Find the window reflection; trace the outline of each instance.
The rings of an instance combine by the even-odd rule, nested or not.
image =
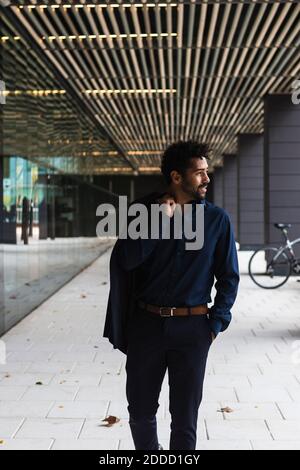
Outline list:
[[[84,211],[80,210],[81,205],[80,194],[89,195],[94,204],[100,203],[103,196],[101,192],[92,188],[88,192],[83,180],[73,181],[65,175],[56,174],[53,170],[23,158],[16,156],[3,158],[2,166],[3,178],[1,184],[3,204],[1,214],[1,236],[4,243],[0,247],[0,334],[8,330],[81,270],[96,258],[112,244],[113,240],[100,240],[96,238],[95,206],[86,206]],[[80,238],[80,218],[86,217],[84,226],[89,230],[86,238]]]

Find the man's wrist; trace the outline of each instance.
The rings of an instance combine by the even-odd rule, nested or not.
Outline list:
[[[214,332],[215,338],[216,338],[218,334],[219,334],[222,329],[222,321],[218,319],[211,317],[209,319],[210,327],[213,334]]]

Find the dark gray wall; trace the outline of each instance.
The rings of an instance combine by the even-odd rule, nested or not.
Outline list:
[[[207,188],[206,199],[211,202],[213,202],[214,198],[214,173],[209,173],[210,183],[209,183]]]
[[[265,234],[267,243],[278,242],[282,240],[280,231],[273,227],[273,222],[286,222],[294,224],[289,233],[291,238],[300,237],[300,105],[293,105],[290,95],[270,95],[265,98],[265,131],[264,154],[265,186],[265,209],[266,221]]]
[[[264,243],[264,179],[263,170],[264,162],[263,158],[264,144],[264,138],[262,134],[243,134],[238,136],[238,212],[239,234],[240,249],[255,249]]]
[[[236,155],[228,154],[223,155],[223,188],[224,204],[223,206],[229,215],[232,223],[235,236],[235,239],[238,240],[238,186],[237,163],[237,159]]]
[[[224,202],[223,191],[223,167],[216,167],[213,174],[214,183],[213,188],[214,193],[213,196],[213,200],[214,204],[220,207],[223,207]]]

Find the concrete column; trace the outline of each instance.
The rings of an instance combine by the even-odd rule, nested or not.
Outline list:
[[[206,199],[211,202],[213,202],[214,198],[214,175],[213,173],[209,173],[210,183],[209,183],[207,188]]]
[[[224,205],[223,206],[229,215],[232,223],[236,240],[238,240],[238,187],[237,164],[237,156],[232,154],[225,154],[223,160],[223,193],[224,197],[223,201]]]
[[[263,134],[242,134],[238,136],[238,212],[239,234],[240,249],[248,250],[255,249],[264,244],[264,185],[263,162],[264,138]]]
[[[296,105],[292,103],[290,95],[270,95],[265,98],[265,138],[264,142],[265,206],[265,215],[266,219],[265,230],[266,243],[282,242],[281,232],[272,225],[277,222],[292,223],[293,225],[289,232],[290,238],[296,238],[300,237],[300,105]]]
[[[224,202],[223,193],[223,168],[221,167],[216,167],[213,174],[213,178],[214,182],[213,187],[214,192],[213,195],[213,203],[219,207],[223,207]]]

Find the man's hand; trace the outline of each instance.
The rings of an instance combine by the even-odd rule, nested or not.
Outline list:
[[[164,213],[171,218],[173,215],[176,207],[176,203],[174,197],[171,195],[167,193],[165,193],[156,201],[160,204],[165,204],[164,209]]]

